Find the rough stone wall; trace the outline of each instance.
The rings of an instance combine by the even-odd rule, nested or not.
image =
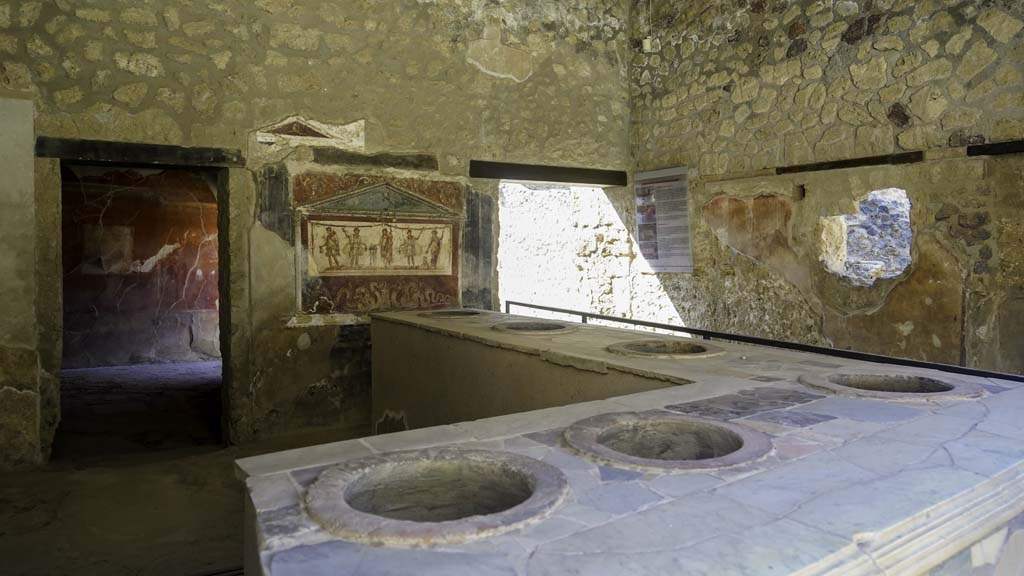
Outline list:
[[[1009,140],[1024,137],[1024,69],[1024,4],[1011,0],[720,0],[701,3],[670,0],[656,3],[652,17],[656,52],[637,56],[632,72],[637,147],[640,165],[657,165],[684,160],[705,176],[978,142]],[[636,2],[633,27],[636,38],[646,36],[645,2]]]
[[[627,140],[623,130],[629,111],[626,85],[628,8],[624,0],[576,0],[554,3],[515,1],[498,5],[483,0],[427,1],[227,0],[220,2],[133,0],[5,0],[0,3],[0,86],[34,95],[38,107],[37,132],[44,135],[243,148],[248,131],[299,113],[324,121],[339,122],[367,119],[382,149],[439,153],[444,164],[462,172],[469,157],[525,161],[552,160],[591,166],[623,167],[627,159]]]
[[[62,181],[63,294],[64,298],[63,369],[152,363],[202,361],[219,358],[217,228],[216,185],[207,174],[181,170],[149,170],[76,166],[63,170]]]
[[[698,168],[691,199],[696,272],[692,275],[660,275],[660,279],[686,322],[696,326],[1012,371],[1024,371],[1019,330],[998,311],[1021,306],[1013,275],[1021,259],[1014,226],[996,215],[1018,212],[1020,181],[1021,156],[966,160],[961,146],[1024,138],[1024,4],[1010,0],[724,0],[697,3],[671,0],[655,3],[649,29],[645,2],[634,2],[633,45],[650,34],[655,52],[636,55],[631,75],[634,113],[632,140],[639,170],[682,164]],[[902,276],[859,288],[826,274],[821,262],[821,219],[856,213],[856,202],[873,191],[891,187],[906,188],[912,204],[913,264]],[[927,149],[927,162],[897,167],[870,167],[775,177],[764,176],[763,169]]]
[[[621,169],[629,166],[628,0],[571,0],[564,2],[457,0],[438,2],[430,0],[226,0],[215,2],[152,0],[0,0],[0,88],[33,98],[36,106],[36,135],[242,149],[248,165],[225,174],[220,191],[220,262],[230,273],[221,285],[221,305],[227,307],[221,336],[227,379],[228,427],[237,442],[308,426],[357,426],[365,397],[367,338],[356,329],[327,326],[287,328],[295,313],[293,247],[260,218],[258,174],[277,159],[262,158],[252,133],[295,115],[339,126],[362,120],[365,124],[364,153],[420,153],[436,156],[442,176],[465,178],[470,158]],[[473,276],[462,287],[474,302],[490,301],[491,259],[480,251],[494,245],[486,231],[467,228],[474,236]],[[478,209],[494,210],[494,189],[478,186],[474,221],[490,223]],[[289,161],[310,162],[310,148],[298,147]]]

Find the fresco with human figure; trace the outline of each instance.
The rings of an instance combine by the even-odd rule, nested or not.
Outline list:
[[[306,247],[308,256],[308,276],[451,275],[453,270],[453,225],[441,223],[375,222],[324,220],[310,220],[307,227]]]

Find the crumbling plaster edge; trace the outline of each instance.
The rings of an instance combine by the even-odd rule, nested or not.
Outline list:
[[[967,301],[970,288],[968,284],[970,274],[962,256],[949,240],[933,230],[926,229],[922,223],[924,208],[920,200],[920,192],[913,192],[913,187],[905,187],[905,191],[911,199],[911,262],[898,276],[881,280],[869,286],[847,286],[847,290],[873,290],[879,292],[879,297],[864,305],[851,307],[838,307],[821,294],[830,287],[821,274],[816,273],[809,275],[807,285],[795,282],[766,261],[760,260],[729,246],[712,232],[724,249],[754,264],[767,274],[793,287],[814,312],[818,335],[830,347],[835,347],[834,341],[825,331],[830,318],[867,317],[881,312],[889,303],[894,291],[909,280],[921,267],[921,253],[927,243],[939,247],[950,256],[960,274],[964,300],[961,310],[962,321],[968,317]],[[715,198],[726,196],[742,199],[746,201],[765,195],[779,195],[795,202],[797,188],[806,184],[807,173],[783,174],[767,173],[750,175],[734,179],[699,180],[690,184],[694,187],[702,186],[708,197],[707,201],[696,206],[695,219],[703,221],[703,211]],[[787,230],[792,249],[801,258],[819,263],[820,250],[799,249],[794,234],[795,221],[791,221]],[[951,159],[972,162],[985,162],[985,158],[974,158],[963,155],[928,157],[923,163],[934,163]],[[764,186],[753,186],[759,181],[779,182],[788,186],[791,192],[780,193]],[[818,217],[812,237],[820,238],[822,231],[822,219]],[[851,167],[835,171],[842,173],[861,171],[872,167]],[[859,199],[854,195],[850,200],[852,210],[856,212]],[[735,189],[729,187],[737,180],[748,180]],[[867,198],[868,191],[861,199]]]

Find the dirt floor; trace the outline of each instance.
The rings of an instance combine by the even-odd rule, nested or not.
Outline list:
[[[0,557],[5,558],[0,573],[9,576],[110,575],[183,576],[239,573],[242,550],[243,489],[234,476],[233,461],[239,457],[359,436],[365,430],[335,430],[302,435],[244,447],[223,447],[219,442],[219,363],[68,370],[62,381],[62,422],[55,441],[53,462],[42,470],[0,474]]]

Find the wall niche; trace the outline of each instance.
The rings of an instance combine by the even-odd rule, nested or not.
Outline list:
[[[896,187],[873,191],[858,201],[857,213],[822,218],[821,251],[820,260],[828,271],[859,287],[872,286],[877,280],[895,278],[903,274],[912,262],[911,250],[912,236],[910,217],[911,203],[905,191]]]

